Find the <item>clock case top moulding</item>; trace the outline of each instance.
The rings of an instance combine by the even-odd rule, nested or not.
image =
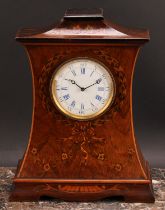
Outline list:
[[[154,202],[152,187],[148,164],[143,157],[134,136],[133,120],[132,113],[132,85],[134,65],[140,48],[143,44],[149,40],[149,34],[147,30],[135,30],[124,28],[104,19],[102,13],[102,9],[90,10],[76,10],[68,9],[61,22],[48,29],[23,29],[18,32],[16,36],[16,40],[22,43],[26,50],[28,55],[31,67],[33,83],[33,111],[31,131],[28,145],[25,153],[23,159],[19,161],[17,171],[13,183],[13,188],[10,199],[15,201],[32,200],[38,200],[43,196],[49,196],[71,201],[83,201],[96,200],[112,196],[122,196],[125,201],[134,202]],[[94,59],[108,67],[113,75],[116,85],[116,94],[112,106],[101,116],[95,119],[87,121],[80,121],[71,119],[59,112],[53,104],[50,95],[50,82],[53,74],[57,67],[68,60],[77,57],[85,57]]]
[[[108,20],[105,20],[103,16],[103,9],[89,10],[74,10],[70,9],[66,11],[63,19],[58,23],[46,28],[38,29],[28,28],[22,29],[17,33],[16,38],[17,41],[28,43],[35,42],[41,42],[70,43],[87,43],[85,42],[94,43],[133,43],[137,43],[142,44],[149,40],[149,34],[148,30],[138,29],[134,29],[126,28],[122,26],[115,24]]]

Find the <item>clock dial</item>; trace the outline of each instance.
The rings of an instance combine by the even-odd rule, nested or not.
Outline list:
[[[51,94],[54,102],[61,111],[71,117],[77,119],[91,119],[99,115],[105,111],[110,105],[113,99],[115,90],[115,86],[113,78],[111,74],[107,70],[107,68],[98,62],[87,58],[78,58],[67,62],[59,67],[55,72],[52,79],[51,84]]]

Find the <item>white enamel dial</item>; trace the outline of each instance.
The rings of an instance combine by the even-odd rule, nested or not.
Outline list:
[[[56,105],[62,112],[71,117],[77,119],[91,119],[103,113],[110,105],[113,99],[115,90],[115,86],[114,81],[112,75],[108,72],[106,67],[94,60],[86,58],[78,58],[69,61],[60,66],[55,72],[52,78],[51,85],[51,93],[53,100]]]

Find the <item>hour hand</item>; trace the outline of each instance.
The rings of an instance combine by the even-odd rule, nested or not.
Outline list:
[[[84,88],[79,86],[74,80],[68,79],[64,79],[68,81],[69,81],[73,84],[74,84],[80,88],[82,92],[83,90],[84,92]]]
[[[69,79],[64,79],[71,82],[72,84],[76,84],[77,83],[73,80]]]

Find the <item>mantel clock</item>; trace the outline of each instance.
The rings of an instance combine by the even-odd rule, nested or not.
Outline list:
[[[9,200],[18,201],[32,201],[41,199],[44,195],[70,201],[88,201],[101,199],[114,196],[120,196],[127,202],[154,202],[152,184],[148,164],[144,159],[134,135],[132,104],[132,86],[133,74],[135,63],[140,47],[149,40],[149,34],[147,30],[133,30],[122,27],[104,19],[102,9],[88,10],[76,10],[68,9],[62,20],[54,26],[40,30],[34,29],[22,29],[17,33],[16,40],[22,43],[26,50],[31,66],[33,85],[33,111],[31,131],[28,145],[23,158],[19,162],[13,185],[13,190]]]

